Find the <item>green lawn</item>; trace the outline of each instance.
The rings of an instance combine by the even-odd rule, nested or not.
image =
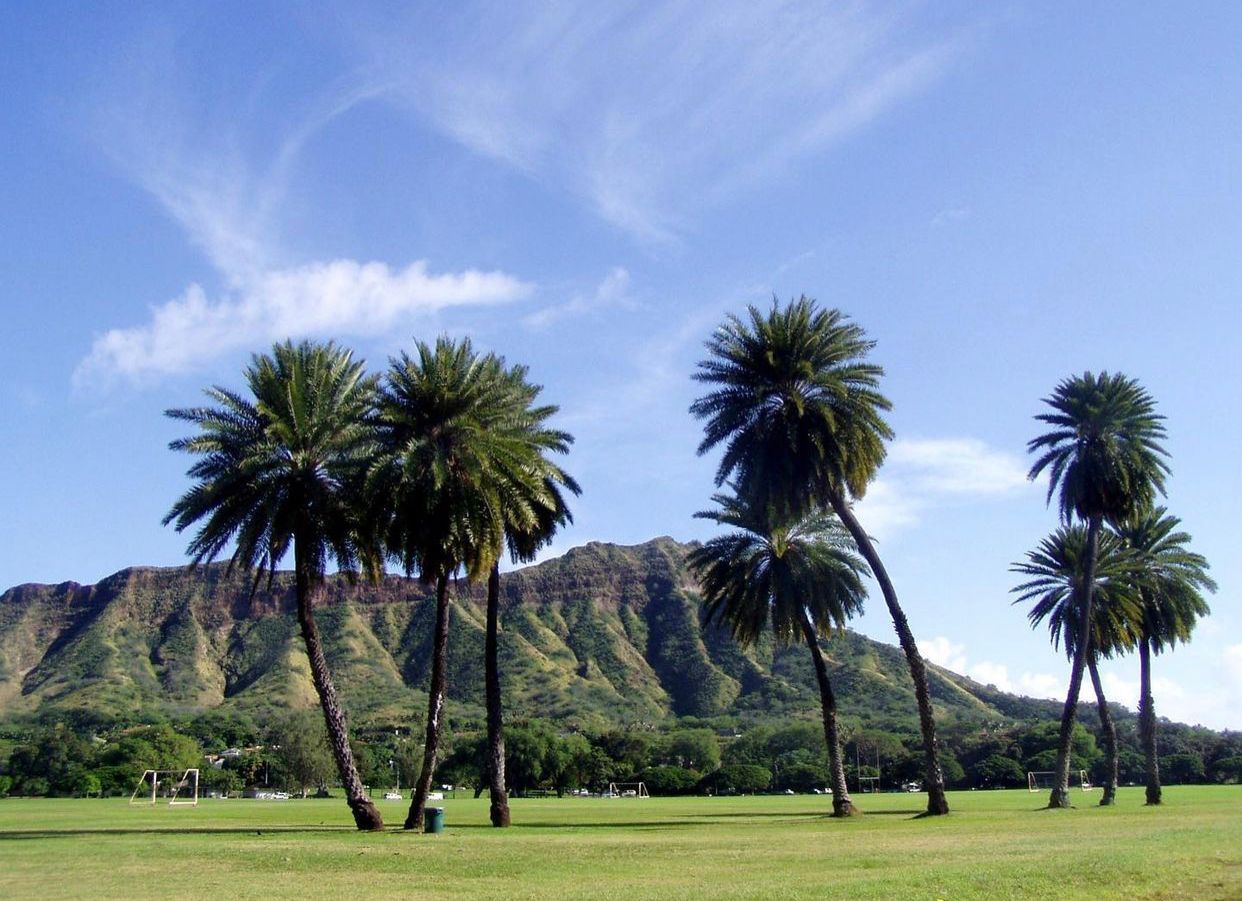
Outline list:
[[[130,808],[124,801],[0,800],[0,898],[290,897],[549,898],[565,897],[914,898],[1242,898],[1242,787],[1176,788],[1167,789],[1163,808],[1145,809],[1140,788],[1122,789],[1115,809],[1095,808],[1098,794],[1074,794],[1079,810],[1039,811],[1045,797],[1023,791],[954,793],[950,818],[915,819],[924,796],[891,794],[859,797],[865,816],[841,823],[824,817],[826,798],[792,797],[514,800],[514,828],[494,831],[487,824],[486,798],[445,800],[447,829],[443,835],[359,834],[351,828],[343,801],[203,801],[198,808]],[[398,828],[406,805],[380,801],[390,823]]]

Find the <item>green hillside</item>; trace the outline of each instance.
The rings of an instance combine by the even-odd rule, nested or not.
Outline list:
[[[0,595],[0,718],[141,719],[155,715],[179,718],[213,708],[261,717],[316,702],[294,614],[290,574],[277,574],[271,585],[215,565],[197,570],[129,568],[92,585],[22,585]],[[503,580],[501,653],[508,710],[513,717],[540,717],[587,725],[659,721],[671,717],[735,715],[743,720],[816,715],[819,701],[805,648],[776,648],[769,642],[743,651],[723,630],[701,627],[697,590],[684,565],[689,546],[664,537],[631,548],[593,542],[551,561],[509,574]],[[330,662],[356,725],[408,724],[424,707],[435,603],[418,582],[392,576],[376,587],[334,577],[319,616]],[[844,712],[877,729],[911,726],[915,704],[904,660],[898,648],[847,631],[824,643]],[[482,720],[483,592],[463,582],[453,587],[449,688],[450,716],[459,724]],[[943,721],[993,723],[1047,716],[1055,705],[1004,694],[931,666],[933,698]]]

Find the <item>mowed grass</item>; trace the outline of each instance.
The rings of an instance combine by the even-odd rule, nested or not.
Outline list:
[[[865,816],[840,822],[824,816],[829,801],[817,796],[619,799],[517,799],[512,804],[514,828],[496,831],[487,824],[487,799],[451,798],[445,801],[447,830],[439,836],[403,833],[404,802],[379,802],[392,828],[380,835],[353,831],[343,801],[203,801],[197,808],[131,807],[117,800],[0,800],[0,897],[7,898],[490,898],[730,897],[735,898],[1242,898],[1242,787],[1173,787],[1162,808],[1145,808],[1139,787],[1121,790],[1116,808],[1097,808],[1098,793],[1075,793],[1076,810],[1040,811],[1045,796],[1022,791],[953,793],[949,818],[917,818],[923,795],[860,795]]]

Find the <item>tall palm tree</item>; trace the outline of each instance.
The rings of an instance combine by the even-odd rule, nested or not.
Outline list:
[[[1157,493],[1163,494],[1167,454],[1159,442],[1164,436],[1163,417],[1156,413],[1154,400],[1138,382],[1122,374],[1088,373],[1063,380],[1045,401],[1052,411],[1035,416],[1053,429],[1029,441],[1028,450],[1038,456],[1029,473],[1031,480],[1049,472],[1048,503],[1056,496],[1061,519],[1067,523],[1076,519],[1086,525],[1086,545],[1083,556],[1084,592],[1078,639],[1075,643],[1070,682],[1061,720],[1055,781],[1049,798],[1049,808],[1069,807],[1068,782],[1073,724],[1088,651],[1099,537],[1106,521],[1119,524],[1152,504]]]
[[[559,410],[553,405],[533,406],[542,388],[526,381],[526,367],[515,366],[505,374],[513,386],[507,397],[522,408],[513,411],[526,445],[527,458],[522,479],[506,486],[501,499],[506,542],[511,559],[516,563],[530,563],[561,526],[573,521],[564,496],[565,492],[581,493],[577,482],[546,456],[550,453],[566,454],[573,439],[567,432],[546,428],[546,421]],[[507,827],[511,820],[506,786],[502,699],[498,655],[499,599],[500,575],[498,555],[488,578],[485,650],[485,684],[488,738],[488,764],[490,819],[494,827]]]
[[[848,793],[837,721],[837,704],[818,639],[862,611],[866,592],[863,582],[867,565],[854,553],[853,542],[839,523],[826,514],[814,512],[792,520],[783,517],[774,509],[734,495],[716,494],[713,499],[719,509],[696,514],[737,531],[714,538],[691,552],[687,562],[702,586],[707,622],[725,622],[742,645],[752,645],[769,625],[779,643],[789,644],[801,634],[812,656],[818,684],[833,797],[833,816],[844,817],[858,813]]]
[[[468,339],[459,343],[442,336],[433,346],[418,341],[416,356],[393,358],[378,395],[376,421],[379,449],[368,474],[368,494],[384,503],[384,543],[409,574],[417,572],[423,581],[435,585],[436,611],[424,757],[405,828],[422,828],[425,805],[437,763],[442,726],[449,626],[448,580],[461,568],[472,582],[489,573],[503,549],[506,519],[529,523],[538,520],[530,498],[517,488],[532,481],[525,412],[517,381],[507,376],[503,360],[494,354],[476,355]]]
[[[1151,654],[1171,649],[1179,642],[1187,641],[1198,619],[1211,613],[1203,592],[1215,592],[1216,584],[1208,575],[1208,563],[1204,557],[1189,550],[1190,535],[1178,529],[1181,519],[1168,515],[1164,507],[1156,507],[1121,525],[1118,531],[1136,556],[1140,573],[1136,581],[1141,597],[1141,614],[1138,644],[1140,659],[1140,683],[1139,726],[1146,764],[1146,804],[1160,805],[1162,795],[1157,747],[1156,723],[1151,686]]]
[[[1108,772],[1100,804],[1105,807],[1114,803],[1118,779],[1119,757],[1116,730],[1098,671],[1098,660],[1127,652],[1137,643],[1140,601],[1135,582],[1137,570],[1134,556],[1114,533],[1106,530],[1100,537],[1094,573],[1092,616],[1089,647],[1086,659],[1096,697],[1108,758]],[[1037,550],[1028,552],[1026,561],[1013,564],[1010,569],[1030,579],[1012,590],[1019,594],[1015,603],[1033,602],[1028,618],[1033,627],[1046,622],[1054,647],[1063,647],[1068,657],[1073,657],[1080,635],[1083,600],[1085,596],[1086,530],[1081,525],[1061,526],[1056,532],[1042,540]]]
[[[885,443],[893,434],[883,415],[892,405],[877,389],[883,368],[865,359],[875,344],[839,310],[820,308],[806,296],[783,307],[775,302],[766,314],[751,306],[746,319],[730,315],[706,343],[709,355],[693,377],[713,389],[691,405],[691,413],[706,422],[700,455],[724,445],[716,477],[717,486],[732,479],[744,494],[792,519],[809,509],[831,509],[850,534],[882,592],[914,684],[922,733],[929,814],[945,814],[949,810],[939,761],[934,718],[925,664],[893,585],[873,543],[852,510],[851,501],[862,498],[886,455]]]
[[[307,342],[274,345],[271,355],[255,355],[244,375],[253,400],[218,386],[205,392],[216,406],[168,410],[166,415],[198,426],[198,434],[172,442],[169,448],[201,456],[188,472],[197,483],[177,501],[164,520],[179,532],[202,521],[188,548],[193,566],[214,559],[232,542],[236,544],[229,565],[267,570],[269,578],[292,545],[294,556],[297,614],[337,768],[358,829],[382,830],[382,817],[365,795],[349,743],[347,723],[325,657],[313,610],[323,594],[325,568],[329,558],[349,573],[358,559],[354,484],[370,445],[365,421],[376,385],[349,351],[336,345]]]

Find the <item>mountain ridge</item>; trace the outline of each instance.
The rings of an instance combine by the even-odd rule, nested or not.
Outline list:
[[[131,566],[94,583],[23,584],[0,594],[0,718],[114,718],[192,716],[210,710],[233,710],[259,716],[316,703],[294,613],[292,574],[282,571],[256,578],[218,563],[195,568]],[[703,627],[697,586],[684,564],[691,545],[663,536],[631,547],[596,541],[502,576],[500,654],[507,710],[515,717],[546,717],[584,726],[685,717],[735,716],[744,719],[817,716],[818,699],[805,647],[776,648],[770,638],[743,649],[719,626]],[[337,575],[329,577],[318,616],[330,664],[355,724],[408,723],[424,710],[434,607],[429,589],[416,580],[390,575],[375,585]],[[845,716],[904,731],[914,723],[914,697],[899,649],[848,630],[822,641]],[[485,588],[459,581],[453,585],[449,670],[450,719],[469,724],[481,721]],[[930,664],[929,673],[938,715],[946,719],[985,723],[1047,717],[1056,711],[1056,702],[1017,697]]]

